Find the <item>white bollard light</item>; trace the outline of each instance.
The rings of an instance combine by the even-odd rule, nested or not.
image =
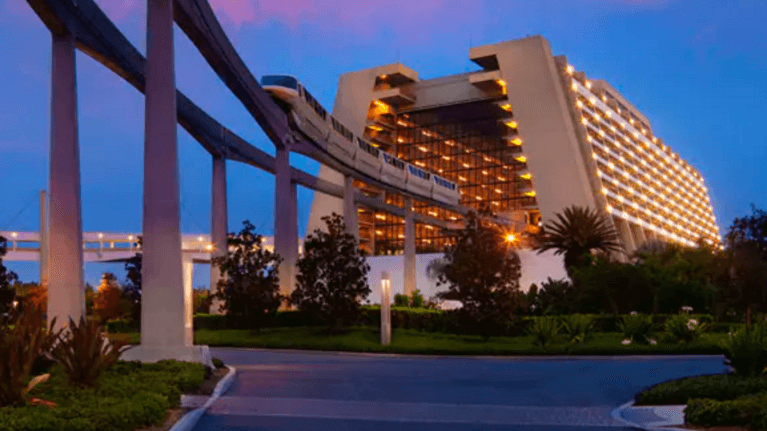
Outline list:
[[[390,277],[388,272],[382,272],[381,281],[381,343],[383,346],[390,344],[391,340],[391,290]]]

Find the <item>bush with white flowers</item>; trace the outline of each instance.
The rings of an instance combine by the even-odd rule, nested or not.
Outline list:
[[[697,320],[685,314],[680,314],[669,318],[664,324],[667,338],[671,341],[683,343],[690,343],[699,337],[702,333],[707,331],[710,325],[706,323],[701,323]]]

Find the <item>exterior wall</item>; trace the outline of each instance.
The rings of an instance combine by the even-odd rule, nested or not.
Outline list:
[[[533,282],[539,286],[550,277],[556,280],[567,278],[562,256],[557,256],[550,252],[539,254],[530,250],[520,250],[521,270],[520,287],[523,292],[527,292]],[[392,301],[394,294],[404,294],[403,277],[403,255],[394,256],[375,256],[366,258],[370,268],[368,280],[371,291],[368,300],[372,303],[381,304],[380,288],[381,273],[386,272],[390,273]],[[441,287],[436,286],[436,282],[428,278],[426,268],[431,261],[442,257],[443,253],[433,253],[416,255],[417,288],[426,299],[435,297],[438,292],[447,290],[445,286]]]
[[[519,129],[523,142],[523,151],[528,157],[528,166],[533,175],[533,181],[543,222],[550,220],[563,208],[570,205],[595,207],[596,203],[573,123],[569,113],[569,108],[550,47],[547,41],[539,36],[471,49],[470,57],[495,55],[503,80],[508,84],[508,99],[512,106],[514,116],[519,124]]]

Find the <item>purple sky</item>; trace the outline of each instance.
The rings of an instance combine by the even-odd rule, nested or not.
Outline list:
[[[287,73],[296,75],[331,110],[340,73],[400,61],[417,70],[423,79],[477,69],[468,59],[469,47],[542,33],[550,42],[555,54],[566,54],[571,64],[592,78],[606,79],[648,116],[657,135],[701,171],[709,188],[720,228],[724,231],[735,216],[748,213],[751,202],[767,208],[763,174],[767,159],[767,50],[767,2],[756,0],[725,2],[716,0],[390,0],[385,2],[298,0],[211,0],[228,34],[255,75]],[[50,73],[50,35],[24,0],[0,0],[0,62],[4,76],[0,83],[0,159],[2,163],[0,230],[37,230],[37,191],[47,187]],[[84,54],[77,54],[84,229],[91,231],[140,231],[141,223],[143,97],[129,85]],[[235,97],[230,94],[185,36],[176,30],[177,86],[218,120],[259,147],[273,153],[272,146]],[[186,232],[208,232],[210,221],[210,157],[186,132],[179,128],[181,189],[183,202],[182,229]],[[243,165],[228,163],[230,229],[237,229],[243,219],[249,219],[266,235],[272,235],[273,176]],[[138,48],[145,53],[146,0],[96,0]],[[120,265],[87,265],[87,279],[95,284],[101,271],[112,270],[124,279]],[[304,225],[311,207],[311,193],[300,188],[299,215]],[[37,265],[9,263],[26,280],[37,280]],[[292,164],[315,174],[319,169],[315,163],[295,156]],[[207,269],[199,265],[194,284],[207,284]]]

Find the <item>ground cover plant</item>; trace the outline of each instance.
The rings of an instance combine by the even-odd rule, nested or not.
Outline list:
[[[20,407],[0,407],[0,429],[10,431],[53,430],[82,431],[110,430],[117,431],[132,431],[138,428],[163,423],[168,409],[178,406],[181,393],[191,391],[200,386],[205,376],[205,369],[203,365],[173,361],[162,361],[155,364],[145,364],[120,362],[106,369],[100,377],[100,385],[96,388],[78,388],[70,385],[67,374],[60,366],[54,366],[50,371],[51,379],[34,389],[39,397],[55,403],[55,407],[28,405]]]

